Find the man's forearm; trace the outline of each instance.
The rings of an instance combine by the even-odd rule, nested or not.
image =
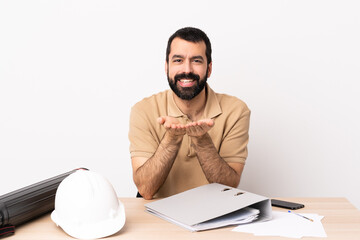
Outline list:
[[[176,157],[182,141],[183,136],[172,136],[167,132],[162,140],[153,156],[146,161],[142,166],[137,169],[134,178],[135,184],[136,184],[141,195],[146,199],[151,199],[154,195],[164,183],[168,175]]]
[[[240,175],[231,167],[230,167],[228,163],[224,161],[218,153],[213,143],[211,138],[208,133],[207,133],[202,136],[198,137],[192,137],[192,143],[203,171],[207,179],[211,183],[219,183],[233,187],[237,187],[240,181]]]

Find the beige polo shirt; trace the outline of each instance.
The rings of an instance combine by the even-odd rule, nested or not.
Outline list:
[[[247,149],[250,111],[244,102],[235,97],[224,94],[215,93],[207,84],[207,100],[202,120],[209,118],[214,119],[215,124],[208,132],[220,156],[227,162],[238,162],[244,164],[248,154]],[[168,90],[144,99],[134,105],[131,109],[129,135],[131,157],[152,157],[165,133],[164,127],[157,122],[157,118],[161,116],[169,116],[178,118],[181,123],[185,124],[192,121],[180,111],[174,100],[172,90]],[[191,145],[191,138],[187,135],[185,135],[178,153],[171,170],[165,182],[154,197],[166,197],[208,183],[199,163],[194,149]]]

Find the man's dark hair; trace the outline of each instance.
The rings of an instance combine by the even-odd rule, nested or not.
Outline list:
[[[166,61],[169,62],[169,57],[171,44],[175,37],[191,42],[196,43],[203,41],[205,41],[204,42],[206,46],[206,54],[207,62],[208,64],[212,62],[211,53],[212,53],[211,44],[209,39],[205,33],[201,30],[196,28],[191,27],[187,27],[180,29],[177,31],[169,38],[167,47],[166,52]]]

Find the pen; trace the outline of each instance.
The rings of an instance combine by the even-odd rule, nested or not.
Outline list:
[[[302,215],[295,213],[289,210],[289,211],[287,212],[292,213],[299,216],[304,218],[313,222],[313,219],[311,219]]]

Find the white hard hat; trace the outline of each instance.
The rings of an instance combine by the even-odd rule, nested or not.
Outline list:
[[[93,239],[105,237],[113,234],[119,231],[125,225],[125,212],[123,204],[119,201],[115,192],[111,184],[102,176],[93,172],[85,170],[79,170],[67,177],[61,182],[57,190],[55,200],[55,209],[51,215],[51,219],[69,235],[76,238],[83,239]]]

